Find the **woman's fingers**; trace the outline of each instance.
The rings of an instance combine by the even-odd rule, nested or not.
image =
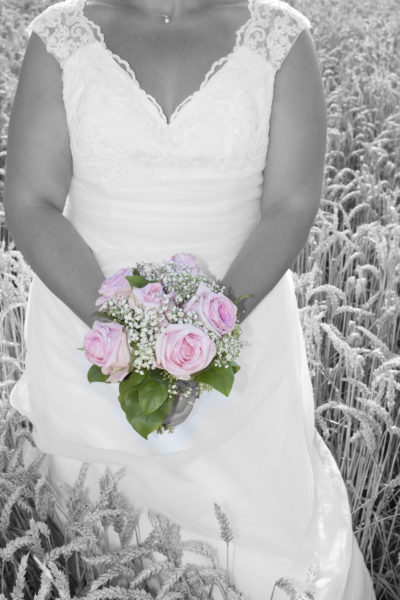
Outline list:
[[[172,426],[177,425],[185,420],[189,415],[193,409],[193,405],[188,403],[185,399],[186,404],[182,409],[178,406],[175,412],[169,415],[168,419],[168,423]]]
[[[194,404],[199,397],[199,393],[198,386],[193,382],[178,382],[181,386],[181,391],[174,400],[168,417],[164,420],[163,424],[173,426],[182,423],[189,415],[193,409]]]

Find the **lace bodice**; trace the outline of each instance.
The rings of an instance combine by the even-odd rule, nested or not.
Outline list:
[[[269,122],[273,93],[274,77],[302,29],[310,26],[309,19],[281,0],[248,0],[249,18],[236,32],[236,42],[230,53],[213,63],[199,87],[175,109],[169,120],[156,100],[141,87],[131,66],[107,47],[101,28],[84,14],[85,0],[65,0],[49,7],[34,19],[26,30],[36,32],[62,68],[64,98],[74,165],[74,174],[85,179],[107,180],[132,175],[139,171],[190,168],[193,177],[212,172],[216,177],[261,172],[265,166],[268,143]]]

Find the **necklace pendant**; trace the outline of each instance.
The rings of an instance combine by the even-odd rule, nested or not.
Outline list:
[[[163,15],[164,22],[165,24],[169,24],[170,22],[170,16],[167,14],[163,14],[162,17]]]

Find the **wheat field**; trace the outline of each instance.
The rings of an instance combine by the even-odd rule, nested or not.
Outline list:
[[[314,390],[316,425],[338,463],[349,493],[354,530],[374,582],[377,600],[400,600],[400,584],[400,232],[400,13],[398,0],[299,0],[291,3],[310,18],[324,84],[328,115],[328,140],[324,187],[320,208],[306,244],[293,266],[296,290]],[[117,575],[133,578],[131,562],[140,559],[137,546],[128,543],[137,536],[137,514],[117,491],[117,481],[108,473],[102,481],[102,503],[90,507],[84,494],[84,468],[70,499],[71,529],[63,530],[53,517],[55,495],[40,470],[40,456],[28,467],[23,463],[22,444],[30,439],[29,424],[10,407],[7,396],[23,370],[25,353],[23,329],[31,272],[6,230],[0,203],[1,254],[0,307],[0,507],[0,599],[97,598],[152,598],[144,582],[161,569],[151,556],[159,542],[171,564],[169,583],[158,598],[205,597],[212,597],[210,586],[224,596],[227,582],[224,572],[213,569],[212,550],[198,543],[193,550],[210,557],[210,566],[202,584],[198,573],[185,571],[171,561],[178,551],[175,526],[156,514],[152,517],[160,538],[140,550],[150,561],[148,568],[141,562],[133,592],[112,582]],[[3,182],[6,153],[7,120],[26,41],[22,30],[34,15],[50,3],[44,0],[1,0],[2,25],[1,29],[0,132],[0,175]],[[119,556],[110,554],[106,541],[109,526],[119,532],[122,550]],[[289,597],[300,599],[308,596],[283,584]],[[240,597],[231,589],[229,598]],[[222,534],[224,522],[219,514]]]

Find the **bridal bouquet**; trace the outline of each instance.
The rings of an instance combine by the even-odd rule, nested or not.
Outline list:
[[[132,268],[122,268],[103,282],[99,290],[101,296],[95,301],[100,310],[94,314],[99,318],[85,335],[83,349],[92,365],[87,373],[89,382],[119,383],[119,401],[129,423],[145,439],[154,430],[161,433],[166,429],[172,431],[167,418],[173,405],[180,397],[197,399],[202,392],[214,388],[228,397],[236,374],[240,367],[235,361],[246,342],[241,339],[241,330],[237,317],[237,305],[247,294],[232,301],[224,294],[225,286],[205,274],[193,255],[180,252],[161,264],[139,262]]]

